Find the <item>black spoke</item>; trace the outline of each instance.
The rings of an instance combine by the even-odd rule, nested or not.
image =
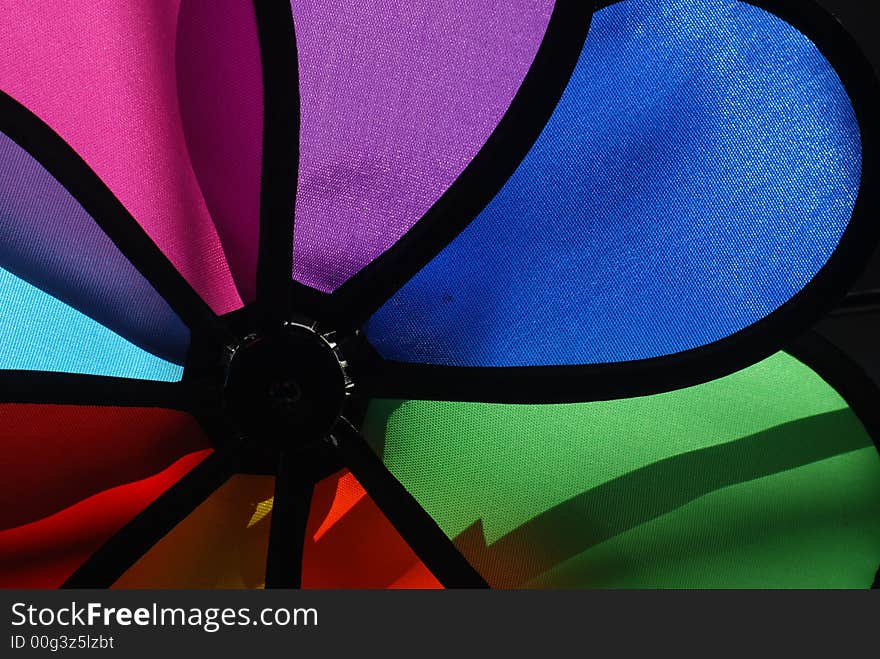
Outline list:
[[[280,458],[276,480],[266,567],[266,588],[300,588],[302,579],[302,562],[305,538],[315,480],[303,467],[302,462],[288,452],[283,452]]]
[[[239,445],[228,445],[210,455],[120,530],[68,578],[62,587],[69,588],[109,588],[139,559],[163,537],[200,505],[236,471],[239,451]]]
[[[746,367],[773,354],[776,345],[768,341],[746,356],[734,351],[719,350],[715,345],[674,355],[646,360],[605,364],[568,366],[490,367],[463,367],[410,363],[380,360],[361,368],[358,385],[365,396],[379,398],[518,404],[558,404],[613,400],[651,395],[705,383]]]
[[[356,327],[360,325],[468,225],[486,206],[510,177],[536,141],[561,97],[578,60],[588,31],[594,4],[580,0],[557,0],[545,34],[532,64],[509,108],[485,144],[451,187],[394,246],[338,289],[332,296],[337,322]]]
[[[190,410],[193,405],[193,393],[190,383],[178,382],[163,382],[79,374],[36,371],[0,370],[0,403],[24,403],[137,407],[157,407],[180,410]]]
[[[356,430],[344,421],[340,421],[334,430],[334,437],[345,464],[407,543],[441,583],[447,588],[487,588],[486,581],[467,561],[444,532],[395,477],[389,471]]]
[[[150,283],[194,333],[206,333],[221,337],[225,330],[217,317],[103,182],[68,144],[45,123],[5,93],[0,92],[0,130],[7,135],[32,156],[70,192],[123,254]]]
[[[284,318],[289,310],[292,282],[293,225],[299,160],[300,113],[297,52],[291,7],[289,2],[255,2],[263,72],[264,112],[259,251],[257,266],[257,303],[264,319],[272,321]]]
[[[303,284],[293,279],[291,291],[291,304],[297,312],[319,322],[332,321],[334,317],[332,307],[332,296]]]

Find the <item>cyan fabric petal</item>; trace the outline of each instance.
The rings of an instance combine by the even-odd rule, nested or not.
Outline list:
[[[807,37],[769,12],[736,0],[625,0],[596,13],[581,57],[564,96],[534,147],[501,191],[468,228],[383,306],[367,325],[368,336],[384,357],[404,361],[453,365],[494,366],[608,363],[669,355],[718,341],[764,318],[799,292],[827,262],[851,219],[861,174],[860,130],[849,98],[833,67]]]
[[[139,348],[95,321],[0,267],[0,369],[50,371],[166,381],[180,381],[184,367],[161,359]]]
[[[86,211],[54,177],[28,153],[6,135],[0,132],[0,266],[75,308],[139,346],[164,359],[181,364],[185,361],[190,339],[189,331],[177,315],[144,277],[125,257]]]

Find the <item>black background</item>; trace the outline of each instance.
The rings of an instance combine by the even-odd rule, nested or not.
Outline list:
[[[856,39],[874,66],[875,71],[880,71],[880,3],[876,0],[816,0],[824,7],[834,13],[847,29]],[[880,289],[880,251],[879,249],[865,274],[854,290]]]
[[[840,310],[818,324],[818,333],[851,358],[880,386],[880,308],[875,299],[863,307]],[[880,72],[880,2],[876,0],[817,0],[818,3],[836,15],[848,31],[856,40],[873,65],[876,74]],[[863,295],[872,291],[874,299],[880,291],[880,249],[879,247],[864,274],[852,290]],[[880,414],[876,414],[879,422]],[[872,220],[880,221],[879,217]]]

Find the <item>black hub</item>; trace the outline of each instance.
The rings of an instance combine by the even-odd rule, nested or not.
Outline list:
[[[305,448],[326,438],[342,413],[351,384],[346,373],[346,364],[332,338],[321,334],[314,324],[306,322],[288,322],[272,333],[250,335],[232,349],[226,372],[224,395],[226,407],[239,425],[242,433],[250,440],[286,449]]]

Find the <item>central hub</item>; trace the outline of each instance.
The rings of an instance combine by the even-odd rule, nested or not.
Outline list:
[[[332,338],[321,334],[313,324],[286,323],[274,333],[250,335],[232,350],[226,373],[225,398],[226,406],[248,437],[261,442],[270,442],[280,447],[306,443],[326,437],[341,414],[350,382],[345,371],[346,364]]]

